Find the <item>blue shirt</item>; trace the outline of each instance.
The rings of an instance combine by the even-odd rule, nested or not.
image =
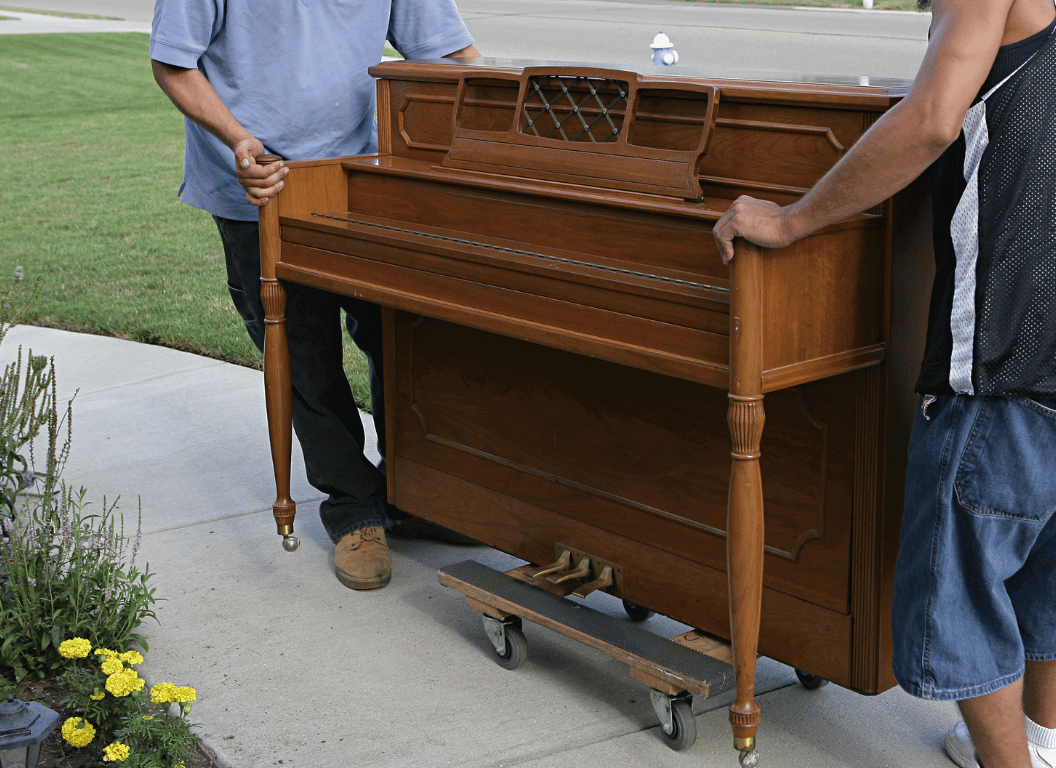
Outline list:
[[[149,53],[151,59],[177,67],[200,69],[234,117],[269,150],[291,161],[369,153],[377,150],[375,110],[376,85],[366,69],[380,61],[386,39],[408,59],[440,58],[474,43],[452,0],[156,0]],[[185,118],[186,141],[182,201],[221,217],[249,221],[258,219],[258,208],[248,203],[235,174],[233,150],[206,130]]]

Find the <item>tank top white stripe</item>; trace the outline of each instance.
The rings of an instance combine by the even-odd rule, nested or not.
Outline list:
[[[986,100],[1029,62],[1029,59],[981,97],[980,101],[969,109],[962,124],[966,144],[963,173],[967,186],[954,212],[951,223],[951,236],[956,259],[954,292],[951,315],[952,351],[950,365],[950,384],[955,393],[973,395],[974,391],[972,379],[976,322],[975,294],[979,239],[979,188],[978,175],[981,159],[989,143],[986,115]]]

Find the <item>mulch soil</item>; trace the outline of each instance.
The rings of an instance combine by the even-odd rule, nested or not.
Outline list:
[[[66,718],[80,714],[66,708],[63,704],[70,694],[70,688],[53,681],[34,680],[22,681],[19,685],[23,692],[15,697],[24,701],[36,701],[60,714],[60,727],[55,729],[43,742],[39,764],[40,768],[110,768],[121,763],[103,762],[103,750],[107,742],[97,736],[87,747],[75,748],[64,741],[60,733],[61,724]],[[222,768],[201,743],[196,741],[188,751],[185,768]]]

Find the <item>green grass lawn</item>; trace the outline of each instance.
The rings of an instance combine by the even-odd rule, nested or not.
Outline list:
[[[19,265],[29,280],[40,274],[44,286],[30,316],[33,323],[160,344],[258,368],[262,363],[227,295],[221,243],[209,214],[181,203],[176,194],[182,177],[183,119],[156,85],[151,74],[146,34],[0,35],[0,282],[5,283]],[[347,365],[358,397],[369,400],[363,360],[358,356]]]

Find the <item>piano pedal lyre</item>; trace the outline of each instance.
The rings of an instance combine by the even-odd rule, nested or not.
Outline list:
[[[561,589],[550,590],[565,595],[570,594],[583,598],[598,590],[604,590],[618,593],[620,586],[619,581],[623,571],[620,567],[578,550],[558,543],[555,547],[559,554],[557,560],[550,564],[533,568],[515,569],[517,578],[533,581],[543,580],[548,584]],[[576,586],[574,582],[583,582]]]

